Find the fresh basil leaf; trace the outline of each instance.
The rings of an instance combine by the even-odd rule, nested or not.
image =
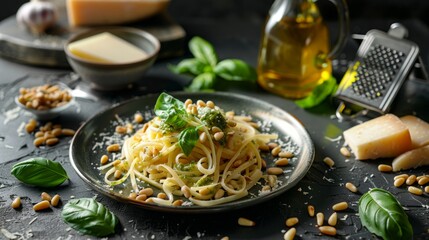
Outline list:
[[[156,115],[166,124],[172,128],[176,130],[184,128],[187,124],[186,120],[188,115],[184,106],[184,103],[170,95],[166,93],[161,93],[158,98],[154,110]]]
[[[187,156],[191,153],[197,142],[199,138],[198,131],[199,127],[198,126],[196,127],[189,127],[185,129],[181,132],[180,133],[178,137],[179,141],[178,142],[180,147],[185,155]]]
[[[42,187],[53,187],[57,186],[61,184],[68,179],[68,175],[60,163],[48,159],[42,158],[32,158],[27,160],[20,162],[14,165],[11,170],[11,174],[15,176],[19,180],[27,184]]]
[[[338,86],[335,78],[331,76],[327,79],[321,84],[315,87],[311,94],[305,98],[295,101],[296,104],[300,107],[305,109],[314,107],[318,105],[322,102],[333,93],[336,91],[337,87]]]
[[[241,60],[237,59],[227,59],[218,63],[215,68],[214,71],[217,75],[226,80],[237,81],[249,80],[250,81],[255,81],[257,77],[256,72],[253,67],[249,65],[245,62]]]
[[[385,190],[377,188],[374,188],[363,195],[359,200],[359,214],[362,224],[371,232],[385,239],[395,239],[399,240],[412,239],[413,235],[413,230],[406,214],[402,207],[395,197],[389,192]]]
[[[216,52],[215,51],[212,45],[207,41],[200,37],[195,36],[191,39],[189,43],[189,49],[196,59],[199,59],[200,61],[213,67],[215,67],[218,61]]]
[[[208,90],[213,89],[214,84],[216,77],[216,75],[212,73],[206,72],[207,73],[203,73],[194,78],[192,82],[187,88],[188,91],[192,91],[192,92],[204,90]]]
[[[178,74],[189,74],[198,75],[206,71],[207,71],[207,64],[204,63],[198,59],[194,58],[190,59],[185,59],[180,62],[179,62],[177,66],[170,65],[169,68],[174,72]]]
[[[91,198],[83,198],[79,199],[75,199],[71,200],[64,206],[61,214],[64,221],[70,225],[74,229],[85,234],[100,237],[106,236],[111,234],[115,232],[115,228],[118,222],[117,217],[102,204]]]

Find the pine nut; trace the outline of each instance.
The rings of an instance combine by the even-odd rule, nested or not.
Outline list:
[[[291,227],[295,225],[299,222],[299,219],[296,217],[291,217],[293,218],[288,218],[285,223],[287,227]]]
[[[315,209],[313,205],[309,205],[307,206],[308,214],[310,217],[314,217],[315,213]]]
[[[75,130],[64,128],[61,130],[61,132],[63,136],[73,136],[75,134]]]
[[[278,155],[279,157],[286,158],[291,158],[295,155],[291,152],[287,151],[281,151]]]
[[[255,222],[246,218],[240,217],[238,220],[238,224],[241,226],[245,226],[249,227],[257,225],[255,223]]]
[[[215,126],[213,126],[211,130],[213,133],[220,132],[222,131],[219,127]]]
[[[321,226],[320,228],[319,226],[319,231],[323,234],[333,236],[337,235],[336,234],[336,228],[335,228],[331,226]]]
[[[429,177],[425,176],[422,177],[422,178],[418,180],[418,184],[420,185],[424,185],[429,182]]]
[[[236,122],[229,120],[228,119],[227,124],[229,127],[234,127],[238,124]]]
[[[121,162],[120,160],[116,160],[112,163],[113,166],[117,166],[122,163]]]
[[[271,150],[271,154],[274,156],[278,156],[278,155],[281,151],[281,146],[278,146],[276,147]]]
[[[19,196],[15,198],[12,202],[11,207],[15,209],[17,209],[21,207],[21,199]]]
[[[44,137],[44,132],[40,131],[36,132],[34,136],[36,137],[34,138]]]
[[[275,175],[268,175],[268,183],[271,188],[275,187],[277,183],[277,176]]]
[[[59,139],[55,137],[54,138],[50,138],[46,140],[46,145],[51,146],[52,146],[58,143],[59,141]]]
[[[134,198],[138,201],[146,201],[147,199],[147,195],[145,194],[141,194],[135,197],[137,198]]]
[[[394,185],[395,187],[399,187],[403,185],[405,183],[406,179],[407,178],[405,178],[401,177],[403,178],[398,178],[395,180],[394,181]]]
[[[120,179],[122,176],[122,171],[120,170],[116,170],[114,173],[114,178],[116,179]]]
[[[293,240],[296,234],[296,228],[290,228],[284,235],[284,240]]]
[[[107,163],[109,159],[107,155],[103,155],[100,159],[100,163],[103,165]]]
[[[325,157],[323,160],[324,163],[331,168],[333,168],[335,164],[334,160],[329,157]]]
[[[425,192],[428,193],[429,193],[429,186],[426,186],[424,189]]]
[[[42,192],[41,195],[41,199],[44,200],[51,201],[52,197],[47,193],[46,192]]]
[[[356,193],[358,191],[357,187],[353,184],[349,182],[347,182],[345,186],[348,190],[354,193]]]
[[[165,193],[161,192],[157,194],[157,198],[163,199],[167,199],[167,195]]]
[[[215,105],[213,101],[207,101],[206,104],[206,106],[212,109],[216,106]]]
[[[186,107],[194,102],[190,99],[186,99],[186,101],[184,103],[185,107],[188,108]]]
[[[34,146],[38,147],[44,144],[45,142],[45,138],[43,137],[40,137],[36,138],[33,142]]]
[[[152,188],[145,188],[141,190],[140,189],[139,194],[144,194],[149,197],[153,195],[153,193],[154,193]]]
[[[342,211],[347,209],[348,207],[348,203],[346,202],[342,202],[338,203],[332,206],[332,209],[335,211]]]
[[[268,151],[271,149],[267,146],[269,145],[259,145],[259,150],[264,151]]]
[[[174,206],[181,206],[183,204],[183,200],[179,199],[177,200],[176,200],[171,204]]]
[[[125,134],[127,132],[127,128],[123,126],[116,126],[115,131],[117,133],[121,134]]]
[[[406,179],[410,176],[407,174],[401,174],[396,176],[395,175],[394,180],[397,180],[399,178],[405,178]]]
[[[203,143],[206,142],[207,138],[207,136],[205,132],[202,132],[199,136],[199,141]]]
[[[60,195],[56,194],[55,196],[54,194],[54,198],[53,196],[51,200],[51,204],[53,207],[57,207],[59,203],[60,199]]]
[[[331,226],[335,226],[337,223],[337,218],[338,220],[337,214],[335,211],[328,219],[328,224]]]
[[[391,172],[392,170],[392,166],[384,164],[380,164],[379,166],[378,164],[378,170],[381,172]]]
[[[144,119],[142,115],[143,114],[137,113],[134,115],[134,122],[139,123],[143,122]]]
[[[323,226],[324,218],[324,214],[321,212],[320,212],[316,214],[316,218],[317,226]]]
[[[119,144],[113,144],[108,146],[107,146],[106,150],[109,152],[116,152],[120,150],[120,148],[121,148]]]
[[[283,169],[282,169],[278,167],[271,167],[266,170],[267,174],[274,175],[279,175],[283,173]]]
[[[44,200],[34,205],[33,208],[34,211],[39,211],[44,210],[50,208],[50,202],[46,200]]]
[[[199,193],[202,195],[209,195],[211,191],[210,190],[210,189],[206,187],[201,189],[200,188]]]
[[[214,197],[214,199],[219,199],[223,197],[225,193],[226,192],[222,189],[218,189],[215,194]]]
[[[153,198],[150,198],[146,199],[145,203],[154,203],[154,202]]]
[[[408,177],[406,181],[407,186],[408,185],[411,185],[415,183],[416,179],[416,175],[412,175]]]
[[[224,136],[224,132],[216,132],[213,136],[216,141],[220,141]]]
[[[287,166],[289,164],[289,160],[286,158],[282,158],[278,159],[276,162],[275,160],[275,165],[278,166]]]
[[[278,144],[273,142],[271,142],[267,144],[270,149],[273,149],[278,146]]]
[[[345,147],[341,147],[340,149],[340,153],[345,157],[350,157],[351,155],[350,151]]]
[[[135,192],[133,192],[129,194],[128,198],[131,199],[136,199],[137,195]]]
[[[191,196],[191,192],[188,186],[185,185],[181,187],[181,190],[184,195],[186,198],[190,198]]]
[[[53,136],[57,137],[61,135],[62,134],[61,131],[62,131],[61,128],[56,128],[54,129],[53,129],[51,133],[52,133]]]
[[[415,195],[421,195],[423,194],[423,190],[419,188],[413,186],[409,186],[408,189],[409,192]]]

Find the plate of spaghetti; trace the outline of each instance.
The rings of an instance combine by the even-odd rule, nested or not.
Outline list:
[[[286,111],[268,103],[242,95],[218,92],[214,93],[188,93],[178,92],[170,94],[149,95],[124,102],[96,115],[85,123],[76,133],[70,146],[70,159],[73,167],[81,178],[97,191],[117,200],[141,206],[145,208],[163,211],[194,213],[212,212],[245,207],[268,200],[283,193],[298,183],[305,175],[311,166],[314,156],[314,146],[308,133],[298,120]]]

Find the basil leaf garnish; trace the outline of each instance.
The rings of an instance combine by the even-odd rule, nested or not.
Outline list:
[[[189,48],[194,57],[198,59],[204,63],[209,65],[213,67],[217,64],[218,58],[217,60],[217,55],[212,45],[207,41],[199,37],[194,37],[190,40],[189,44]]]
[[[296,104],[300,107],[305,109],[307,108],[311,108],[316,106],[323,102],[326,98],[330,96],[336,91],[337,87],[338,86],[335,78],[331,76],[330,77],[326,79],[323,83],[315,87],[310,95],[305,98],[295,101]]]
[[[218,63],[215,68],[214,71],[217,75],[226,80],[235,81],[239,81],[248,80],[255,81],[257,77],[256,72],[253,68],[245,62],[241,60],[237,59],[227,59]]]
[[[101,237],[109,235],[115,232],[115,228],[118,222],[117,217],[111,212],[102,204],[91,198],[83,198],[79,199],[75,199],[71,200],[64,206],[61,214],[64,221],[70,225],[74,229],[85,234]]]
[[[42,187],[53,187],[57,186],[61,184],[68,179],[68,175],[60,163],[48,159],[42,158],[32,158],[27,160],[20,162],[14,165],[11,170],[11,174],[15,176],[19,180],[27,184]]]
[[[165,124],[169,125],[172,129],[177,130],[184,128],[187,124],[187,113],[184,106],[184,103],[168,94],[165,93],[161,93],[158,98],[154,108],[155,113]]]
[[[413,230],[406,214],[402,207],[395,197],[389,192],[385,190],[377,188],[374,188],[363,195],[359,200],[359,214],[362,224],[371,232],[385,239],[394,239],[399,240],[412,239],[413,235]]]
[[[181,132],[180,133],[178,137],[179,141],[179,145],[182,150],[184,154],[188,156],[192,151],[196,144],[199,138],[198,132],[198,128],[200,127],[190,127],[185,129]]]
[[[189,91],[193,91],[208,90],[213,88],[216,77],[216,75],[212,73],[210,73],[206,72],[208,73],[203,73],[194,78],[192,82],[188,87],[187,90]]]
[[[188,74],[198,75],[204,72],[207,68],[206,69],[207,64],[198,59],[194,58],[190,59],[185,59],[178,63],[177,66],[169,66],[172,71],[178,74],[183,74],[190,73]]]

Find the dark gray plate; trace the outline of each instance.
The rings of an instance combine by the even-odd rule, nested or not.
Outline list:
[[[155,104],[158,95],[151,95],[131,100],[115,106],[95,116],[86,122],[77,132],[72,141],[70,149],[70,158],[72,165],[80,177],[93,188],[103,194],[120,201],[138,205],[144,208],[170,212],[202,213],[222,211],[236,209],[266,201],[283,193],[298,183],[305,175],[311,166],[314,158],[314,147],[309,135],[300,122],[291,115],[281,109],[266,102],[260,101],[246,96],[229,93],[174,93],[173,95],[182,100],[189,98],[195,101],[199,99],[206,101],[211,100],[226,111],[234,111],[238,114],[251,115],[254,120],[259,120],[263,125],[262,129],[270,128],[269,132],[278,134],[283,147],[295,153],[295,157],[290,162],[289,166],[284,167],[284,174],[277,177],[281,184],[269,193],[259,194],[264,181],[250,189],[250,194],[244,198],[228,203],[217,206],[207,207],[192,205],[177,207],[161,206],[153,204],[141,203],[127,198],[129,190],[126,186],[118,186],[113,189],[106,186],[103,180],[104,175],[97,169],[101,156],[106,153],[105,146],[100,146],[99,143],[103,135],[114,135],[115,129],[112,123],[119,117],[125,119],[131,119],[136,112],[149,112]],[[274,166],[272,156],[263,156],[267,163],[267,167]]]

